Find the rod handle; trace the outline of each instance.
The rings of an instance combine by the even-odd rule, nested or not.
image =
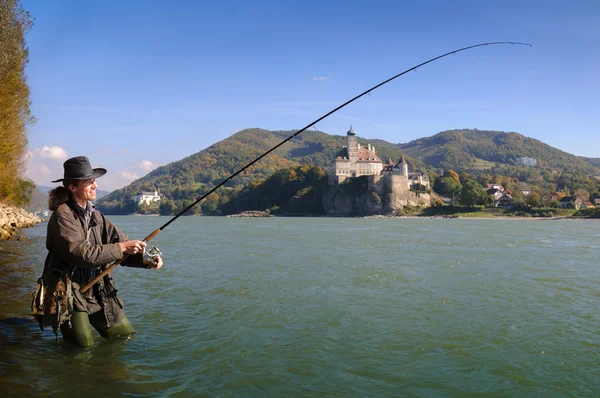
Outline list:
[[[144,240],[146,242],[148,242],[158,235],[161,231],[160,227],[147,236]]]
[[[100,280],[107,274],[124,261],[130,256],[128,255],[124,255],[124,257],[120,260],[114,263],[108,267],[101,273],[82,287],[81,287],[79,292],[84,293],[88,290],[96,283]]]

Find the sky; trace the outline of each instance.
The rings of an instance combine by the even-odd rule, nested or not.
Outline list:
[[[27,36],[30,60],[27,70],[33,112],[38,122],[30,127],[27,175],[38,185],[51,186],[50,181],[63,177],[62,163],[71,156],[88,155],[93,166],[108,168],[108,173],[98,181],[99,189],[110,191],[124,186],[159,166],[187,157],[245,128],[258,127],[273,130],[299,129],[351,98],[382,81],[431,58],[459,48],[484,42],[513,41],[530,43],[533,47],[508,45],[480,47],[438,60],[383,86],[317,124],[316,128],[329,134],[344,135],[352,125],[359,137],[403,143],[450,129],[470,128],[517,132],[578,156],[599,157],[600,83],[597,74],[600,69],[600,2],[596,1],[434,1],[217,1],[69,1],[21,0],[36,22]]]

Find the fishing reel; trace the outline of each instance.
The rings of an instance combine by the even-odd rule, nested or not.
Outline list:
[[[157,263],[157,258],[162,256],[162,252],[155,246],[152,247],[152,248],[148,250],[144,247],[143,255],[143,259],[145,264],[153,264]]]

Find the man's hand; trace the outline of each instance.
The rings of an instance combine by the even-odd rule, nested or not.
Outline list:
[[[157,270],[161,268],[163,264],[163,261],[161,257],[156,257],[156,261],[153,261],[147,262],[147,266],[151,269]]]
[[[130,241],[123,242],[119,242],[119,244],[121,248],[123,253],[125,253],[129,255],[134,255],[142,251],[146,244],[145,242],[136,240],[128,240]]]

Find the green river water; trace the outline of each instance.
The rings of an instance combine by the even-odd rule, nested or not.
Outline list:
[[[152,241],[164,252],[165,266],[157,271],[119,267],[115,272],[116,285],[137,334],[129,340],[107,341],[97,336],[93,349],[73,348],[55,340],[52,331],[42,333],[29,315],[31,294],[45,258],[45,224],[24,231],[26,242],[0,242],[0,383],[2,396],[194,396],[423,396],[427,397],[504,396],[598,396],[600,392],[600,272],[597,241],[600,235],[600,221],[539,220],[278,218],[234,218],[182,217]],[[162,217],[111,217],[112,221],[131,237],[141,239],[169,219]]]

